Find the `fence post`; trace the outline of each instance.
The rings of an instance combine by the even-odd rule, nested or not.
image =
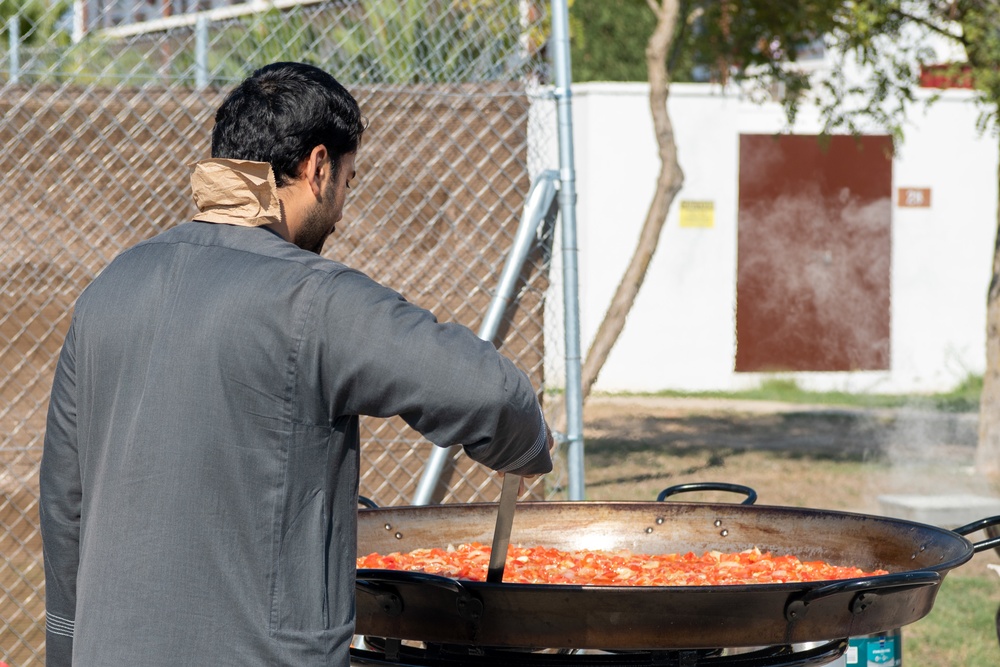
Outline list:
[[[19,83],[20,77],[20,69],[19,48],[20,44],[19,17],[15,15],[9,18],[7,24],[9,39],[9,58],[10,68],[9,81],[13,84]]]
[[[202,15],[196,19],[195,28],[195,81],[197,90],[203,90],[208,86],[209,80],[208,62],[209,44],[209,21],[206,16]]]
[[[82,41],[88,27],[87,24],[88,16],[87,8],[84,0],[73,0],[73,13],[71,39],[73,44],[77,44]]]
[[[585,495],[584,484],[583,399],[582,392],[578,279],[578,251],[575,214],[576,194],[571,105],[571,67],[570,60],[568,6],[566,0],[552,0],[552,38],[557,112],[560,176],[560,214],[562,222],[562,252],[563,260],[566,384],[565,388],[567,459],[569,478],[568,492],[569,500],[583,500]]]
[[[516,297],[515,288],[537,236],[539,228],[550,213],[555,196],[557,173],[547,169],[532,184],[515,238],[502,270],[497,289],[478,332],[480,338],[489,342],[494,342],[508,308]],[[439,482],[447,461],[458,447],[433,447],[412,500],[412,505],[427,505],[431,503],[433,493]]]

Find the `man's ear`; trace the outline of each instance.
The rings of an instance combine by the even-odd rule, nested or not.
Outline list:
[[[323,183],[328,177],[327,172],[331,167],[331,163],[327,149],[322,144],[313,148],[305,161],[303,172],[303,176],[313,193],[314,197],[320,198],[323,190]]]

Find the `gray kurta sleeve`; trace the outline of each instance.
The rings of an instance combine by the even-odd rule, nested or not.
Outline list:
[[[325,370],[338,381],[329,399],[335,412],[383,417],[398,415],[437,446],[462,445],[470,457],[494,470],[528,475],[550,472],[552,465],[548,449],[546,428],[536,394],[527,376],[488,342],[481,340],[465,326],[438,322],[431,313],[404,300],[399,294],[354,271],[344,271],[331,276],[318,307],[317,326],[327,326],[326,335],[314,337],[322,341]]]
[[[40,524],[43,542],[46,585],[46,664],[50,667],[70,666],[72,660],[81,513],[81,479],[77,448],[75,345],[74,328],[71,324],[59,358],[50,398],[40,472]]]

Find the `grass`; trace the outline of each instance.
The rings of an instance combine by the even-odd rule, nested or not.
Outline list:
[[[732,392],[715,391],[697,392],[686,392],[667,390],[643,394],[629,394],[671,397],[691,397],[778,401],[792,403],[808,403],[875,408],[884,407],[915,407],[950,412],[974,412],[978,410],[983,376],[970,374],[950,391],[926,395],[854,393],[835,391],[818,392],[801,389],[794,379],[774,378],[765,380],[755,389]]]
[[[902,661],[905,666],[966,667],[994,667],[1000,663],[1000,652],[994,620],[1000,597],[1000,577],[958,576],[951,574],[942,583],[933,608],[928,616],[902,630],[903,646]]]

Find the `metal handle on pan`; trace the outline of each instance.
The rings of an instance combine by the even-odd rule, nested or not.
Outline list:
[[[403,601],[396,589],[383,583],[360,580],[356,581],[356,591],[366,593],[374,597],[378,605],[384,613],[391,617],[399,616],[403,610]]]
[[[1000,515],[979,520],[953,530],[957,534],[964,536],[974,532],[1000,524]],[[976,553],[992,548],[1000,546],[1000,536],[984,540],[980,542],[973,543],[973,548]]]
[[[806,612],[809,604],[824,598],[843,593],[856,593],[849,605],[850,612],[856,615],[865,611],[884,593],[936,585],[940,583],[942,576],[937,572],[926,569],[880,576],[876,578],[868,578],[836,581],[810,590],[801,595],[790,597],[785,608],[785,619],[791,622],[800,619]]]
[[[753,505],[757,498],[757,494],[755,490],[746,486],[728,483],[716,482],[696,482],[676,485],[667,488],[660,492],[656,500],[662,501],[669,496],[684,492],[703,491],[709,490],[731,492],[745,495],[748,497],[740,504],[747,505]]]
[[[379,506],[372,500],[364,496],[358,495],[358,504],[366,508],[373,509],[379,508]]]
[[[356,590],[373,594],[389,615],[397,615],[402,612],[403,602],[395,585],[402,584],[424,585],[444,589],[456,595],[456,605],[459,616],[466,620],[477,621],[482,617],[484,603],[457,580],[421,572],[393,570],[359,569],[356,572]],[[399,599],[398,612],[392,604],[391,600],[387,600],[391,607],[388,611],[379,596],[380,595],[394,595]]]

